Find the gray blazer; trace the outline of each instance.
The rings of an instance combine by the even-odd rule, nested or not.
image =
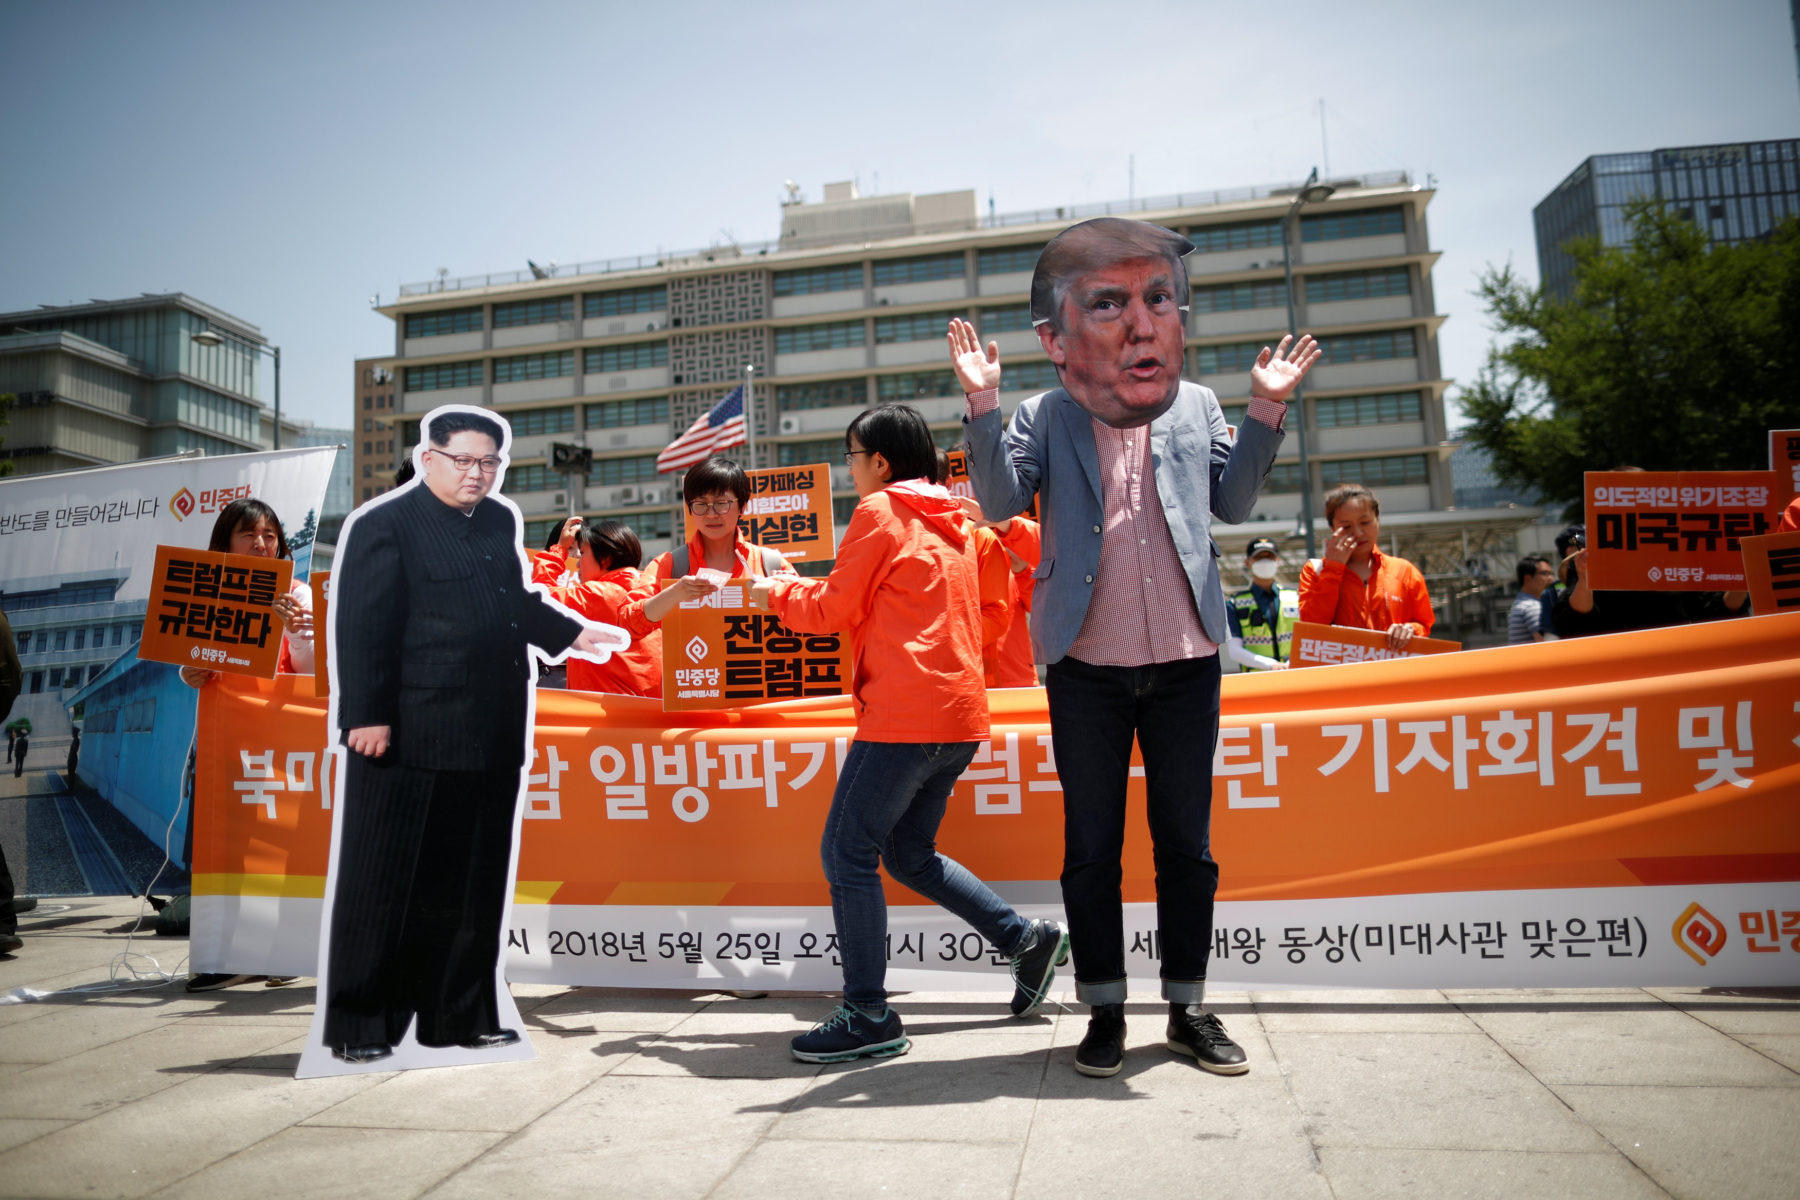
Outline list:
[[[1086,615],[1100,561],[1103,502],[1098,456],[1090,416],[1060,387],[1022,401],[1005,431],[997,411],[965,422],[971,480],[984,513],[993,520],[1023,512],[1036,494],[1040,498],[1042,547],[1030,626],[1035,660],[1051,665],[1065,657]],[[1230,525],[1247,520],[1284,436],[1257,421],[1245,421],[1234,444],[1213,391],[1183,380],[1172,408],[1150,424],[1150,446],[1157,490],[1207,638],[1223,645],[1230,634],[1210,525],[1213,516]]]

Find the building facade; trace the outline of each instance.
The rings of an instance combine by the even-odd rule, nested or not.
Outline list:
[[[0,314],[0,391],[17,397],[0,451],[20,475],[48,472],[196,451],[215,455],[255,450],[272,444],[272,415],[259,400],[257,347],[267,343],[256,326],[184,294],[172,293]],[[194,343],[192,335],[211,329],[228,335],[220,346]],[[284,420],[284,442],[292,426]]]
[[[399,462],[398,429],[395,421],[397,398],[395,373],[379,358],[356,359],[352,402],[353,424],[349,440],[353,453],[348,467],[352,491],[350,508],[392,489]]]
[[[679,527],[679,479],[655,472],[656,453],[754,368],[755,466],[831,463],[839,532],[856,501],[842,458],[844,428],[861,409],[901,400],[921,409],[944,446],[960,443],[963,398],[946,359],[945,322],[962,316],[1002,349],[1004,409],[1059,382],[1031,326],[1027,292],[1038,252],[1055,233],[1092,215],[1128,215],[1184,231],[1198,248],[1187,260],[1192,290],[1186,376],[1215,389],[1231,421],[1243,419],[1253,358],[1286,332],[1283,231],[1291,228],[1296,322],[1322,341],[1327,355],[1310,376],[1305,396],[1314,504],[1336,483],[1358,481],[1377,489],[1392,527],[1445,525],[1452,500],[1432,272],[1438,257],[1426,227],[1432,192],[1399,174],[1332,181],[1337,192],[1285,222],[1296,188],[1270,187],[980,217],[973,192],[862,197],[848,184],[828,186],[822,202],[783,205],[781,237],[775,242],[407,285],[383,311],[396,322],[394,372],[401,450],[416,442],[418,417],[441,403],[484,404],[509,418],[516,438],[504,489],[527,516],[526,541],[534,546],[565,511],[625,520],[654,554]],[[1293,537],[1300,504],[1297,438],[1289,436],[1250,524],[1219,532],[1228,565],[1252,536]],[[584,443],[596,456],[585,479],[553,474],[546,457],[551,442]]]
[[[1668,148],[1639,153],[1595,155],[1583,161],[1533,211],[1541,285],[1554,298],[1566,299],[1573,295],[1574,258],[1563,248],[1573,239],[1598,236],[1606,247],[1627,244],[1630,236],[1623,209],[1637,197],[1663,201],[1706,231],[1714,243],[1733,243],[1765,237],[1779,221],[1800,210],[1800,138],[1772,141]]]

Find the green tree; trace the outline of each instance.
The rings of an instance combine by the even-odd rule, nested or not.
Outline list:
[[[1493,325],[1505,340],[1491,347],[1483,370],[1461,398],[1470,419],[1467,438],[1490,453],[1497,473],[1510,482],[1534,488],[1547,500],[1579,508],[1583,472],[1630,465],[1652,470],[1746,470],[1766,467],[1768,429],[1794,426],[1800,414],[1800,218],[1788,218],[1765,241],[1714,247],[1700,228],[1661,205],[1644,200],[1627,207],[1633,238],[1625,247],[1604,248],[1596,237],[1569,244],[1576,266],[1574,298],[1558,301],[1527,285],[1509,267],[1487,269],[1478,286]]]

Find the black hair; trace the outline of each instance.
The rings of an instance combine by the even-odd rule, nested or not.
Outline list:
[[[935,477],[934,482],[947,486],[951,477],[951,465],[948,451],[939,445],[936,449],[935,458]]]
[[[269,505],[259,500],[247,497],[231,501],[220,512],[212,531],[208,549],[213,552],[229,553],[232,536],[246,525],[254,525],[258,520],[269,522],[278,534],[278,558],[286,559],[290,557],[290,550],[279,518]]]
[[[1540,565],[1548,565],[1549,561],[1547,557],[1539,554],[1533,554],[1522,557],[1517,564],[1517,579],[1521,588],[1531,578],[1537,574]]]
[[[683,504],[690,504],[704,496],[718,492],[730,492],[737,500],[740,510],[748,503],[750,496],[750,482],[746,471],[735,460],[714,456],[706,459],[687,471],[683,478]]]
[[[642,550],[640,540],[632,529],[623,522],[609,519],[584,525],[579,536],[585,553],[609,570],[625,567],[638,568],[642,563]]]
[[[1368,504],[1371,514],[1378,518],[1380,514],[1379,500],[1372,491],[1363,485],[1355,483],[1345,483],[1331,490],[1324,498],[1323,505],[1328,524],[1332,521],[1337,508],[1350,501],[1361,500]]]
[[[548,550],[558,545],[564,528],[570,518],[566,517],[559,520],[549,531],[545,541],[544,549]]]
[[[1054,332],[1062,333],[1064,299],[1068,289],[1080,276],[1123,262],[1156,258],[1168,262],[1178,304],[1185,309],[1189,303],[1189,283],[1183,256],[1195,249],[1188,239],[1172,230],[1142,221],[1103,216],[1071,226],[1049,242],[1036,261],[1029,294],[1031,317],[1034,323],[1047,321]]]
[[[412,456],[408,455],[397,469],[395,474],[394,487],[397,488],[412,480],[416,475],[416,469]]]
[[[867,451],[881,454],[890,466],[890,483],[916,478],[936,483],[938,451],[924,417],[916,409],[904,404],[887,404],[864,410],[851,423],[846,432],[846,450],[853,438]]]
[[[504,430],[498,421],[490,417],[472,412],[450,411],[440,415],[430,421],[428,435],[431,446],[441,448],[446,446],[456,432],[471,431],[489,436],[493,439],[497,451],[505,446]]]

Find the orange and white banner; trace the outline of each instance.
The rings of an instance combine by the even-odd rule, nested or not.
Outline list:
[[[1218,985],[1403,987],[1800,984],[1800,613],[1672,629],[1226,679],[1214,776],[1213,847],[1222,868],[1211,979]],[[655,700],[545,691],[538,698],[535,759],[529,764],[508,972],[513,979],[593,985],[836,988],[840,982],[817,846],[839,766],[856,731],[845,698],[785,701],[732,711],[666,714]],[[229,681],[201,692],[193,960],[197,970],[311,974],[331,834],[324,706],[303,677]],[[953,792],[938,844],[1029,915],[1060,914],[1061,796],[1041,689],[991,692],[993,733]],[[889,882],[891,987],[1010,987],[981,940],[953,918]],[[1135,775],[1124,868],[1129,971],[1143,980],[1158,975],[1152,856]]]
[[[840,634],[799,633],[786,627],[775,614],[749,608],[746,594],[754,580],[739,578],[696,600],[680,602],[663,623],[664,708],[670,711],[735,708],[768,700],[843,696],[852,670],[848,646]]]
[[[1450,640],[1413,637],[1402,652],[1391,649],[1386,632],[1309,622],[1295,622],[1290,644],[1290,667],[1294,668],[1388,660],[1459,651],[1462,643]]]
[[[836,555],[829,465],[824,463],[748,470],[751,497],[738,517],[738,535],[748,542],[777,550],[790,562],[831,560]],[[684,511],[684,538],[691,541],[696,528],[692,514]]]
[[[274,600],[287,594],[293,571],[292,561],[161,545],[156,548],[151,580],[151,590],[138,652],[139,659],[183,666],[198,666],[227,673],[271,677],[276,673],[281,648],[282,628],[273,611]]]
[[[1740,540],[1770,532],[1779,516],[1781,481],[1773,471],[1721,471],[1713,472],[1586,472],[1584,479],[1589,579],[1596,590],[1733,590],[1745,587]]]

